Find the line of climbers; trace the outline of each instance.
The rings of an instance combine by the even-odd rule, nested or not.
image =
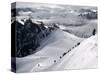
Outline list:
[[[80,46],[80,42],[78,42],[75,46],[75,47],[72,47],[72,49],[70,49],[66,52],[63,53],[59,58],[61,59],[63,57],[73,49],[74,48],[78,46],[79,44]],[[58,61],[54,60],[54,64],[55,63]]]

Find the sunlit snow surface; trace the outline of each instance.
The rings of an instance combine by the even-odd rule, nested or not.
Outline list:
[[[79,38],[66,32],[59,30],[58,30],[54,32],[48,37],[50,38],[45,39],[42,45],[41,50],[34,54],[23,58],[16,58],[17,70],[17,72],[31,72],[44,71],[57,70],[74,69],[81,69],[92,68],[96,68],[97,66],[97,35],[93,36],[91,36],[91,37],[87,39]],[[63,57],[61,59],[60,56],[62,56],[63,53],[68,51],[70,49],[72,50]],[[75,46],[78,42],[82,42],[81,43],[79,46],[75,47]],[[56,60],[56,62],[53,61]],[[82,41],[83,40],[85,41]],[[76,48],[73,48],[74,47]]]

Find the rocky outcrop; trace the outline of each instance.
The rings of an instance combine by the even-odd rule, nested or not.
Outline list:
[[[15,21],[11,24],[16,26],[16,31],[15,29],[16,33],[15,32],[16,36],[16,41],[15,39],[16,43],[16,57],[22,57],[32,54],[36,52],[36,50],[40,45],[41,40],[42,40],[50,34],[50,32],[48,28],[45,28],[44,24],[41,22],[41,24],[39,24],[33,23],[31,19],[29,19],[25,21],[23,26],[20,22],[16,21]]]

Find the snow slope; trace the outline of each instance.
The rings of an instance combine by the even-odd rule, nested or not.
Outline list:
[[[73,69],[90,68],[94,68],[97,66],[95,65],[97,61],[97,37],[95,36],[93,36],[85,40],[78,46],[76,46],[77,43],[82,41],[84,39],[82,38],[76,37],[76,36],[69,33],[65,32],[61,30],[58,30],[54,32],[44,40],[43,41],[41,44],[42,47],[38,48],[41,50],[36,53],[31,55],[30,55],[26,57],[20,58],[16,58],[16,63],[17,67],[16,71],[19,72],[32,72],[43,71],[58,70],[69,69]],[[62,58],[62,56],[64,52],[69,52],[64,56]],[[70,49],[70,53],[69,51]],[[91,63],[92,62],[94,63]]]
[[[60,60],[62,61],[60,61],[54,66],[49,69],[50,70],[56,70],[71,69],[86,69],[93,68],[97,68],[98,60],[98,54],[96,53],[98,53],[97,49],[98,51],[97,46],[97,35],[93,36],[91,36],[91,37],[85,40],[77,47],[72,50],[62,59]]]

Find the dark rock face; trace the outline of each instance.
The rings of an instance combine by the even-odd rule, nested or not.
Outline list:
[[[16,31],[15,29],[16,33],[15,32],[16,36],[16,41],[15,39],[16,43],[16,55],[14,56],[19,57],[23,57],[31,54],[36,52],[37,47],[41,46],[40,45],[41,40],[42,40],[47,36],[51,33],[50,32],[48,28],[45,28],[43,23],[39,24],[34,23],[30,20],[32,19],[29,19],[25,21],[24,25],[23,25],[17,21],[15,21],[11,24],[14,25],[16,25]]]
[[[92,33],[94,36],[96,33],[96,29],[94,29]]]

